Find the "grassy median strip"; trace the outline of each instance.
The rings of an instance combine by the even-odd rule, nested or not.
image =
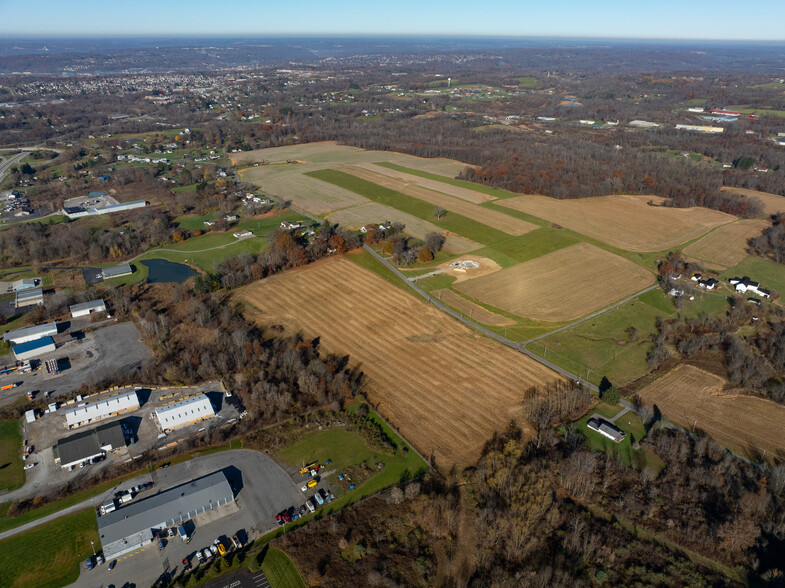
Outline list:
[[[90,541],[94,541],[96,550],[100,549],[96,517],[93,508],[74,513],[0,542],[0,586],[9,587],[31,587],[42,588],[64,586],[76,581],[79,575],[79,563],[92,553]]]

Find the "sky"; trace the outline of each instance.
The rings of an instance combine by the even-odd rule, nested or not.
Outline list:
[[[356,35],[543,36],[618,38],[752,40],[785,40],[785,0],[759,0],[752,4],[728,0],[494,0],[484,2],[475,0],[428,1],[418,0],[399,0],[383,2],[362,0],[80,0],[0,0],[0,35],[7,37],[115,36],[142,35],[168,37],[173,36]]]

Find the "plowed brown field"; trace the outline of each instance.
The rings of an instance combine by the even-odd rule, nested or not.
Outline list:
[[[548,220],[600,241],[627,251],[644,252],[661,251],[684,243],[700,236],[717,226],[733,221],[735,217],[718,211],[697,207],[684,209],[647,205],[648,201],[663,202],[662,198],[647,196],[620,195],[564,200],[542,196],[528,195],[498,201],[498,204]]]
[[[684,253],[688,256],[699,260],[726,267],[736,266],[748,256],[747,249],[747,241],[752,237],[760,235],[764,228],[770,226],[769,222],[763,220],[749,219],[722,226],[685,248]]]
[[[440,467],[465,466],[476,461],[485,442],[520,414],[523,391],[532,386],[545,384],[558,378],[555,373],[525,356],[474,332],[425,303],[395,287],[379,276],[341,257],[333,257],[302,268],[288,271],[241,288],[236,295],[248,304],[247,316],[262,323],[276,323],[321,338],[321,344],[329,351],[349,355],[353,364],[361,366],[367,378],[368,397],[401,433],[426,455],[433,453]]]
[[[749,456],[756,451],[779,452],[785,451],[785,407],[770,400],[723,390],[727,382],[723,378],[689,365],[681,365],[638,391],[644,401],[652,405],[656,404],[663,414],[685,427],[702,429],[717,441],[732,450]]]
[[[342,171],[384,187],[400,192],[464,216],[511,235],[518,236],[539,228],[533,224],[500,212],[477,205],[452,196],[417,186],[400,179],[389,177],[368,169],[365,165],[338,168]],[[386,169],[378,166],[375,169]]]
[[[543,256],[488,275],[456,284],[455,289],[482,302],[520,316],[539,320],[556,322],[573,320],[609,305],[644,288],[655,280],[653,274],[630,261],[587,243],[579,243]]]

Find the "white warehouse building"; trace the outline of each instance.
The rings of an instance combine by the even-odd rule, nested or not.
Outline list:
[[[216,416],[215,412],[209,398],[204,394],[200,394],[159,408],[154,411],[160,427],[164,432]]]
[[[106,312],[106,307],[104,301],[101,299],[69,306],[72,318],[75,318],[88,315],[94,313]]]
[[[59,332],[55,321],[50,323],[23,328],[8,332],[3,335],[3,339],[13,344],[20,344],[55,335]]]
[[[93,402],[89,402],[80,406],[70,409],[65,412],[67,429],[74,428],[105,418],[133,410],[138,409],[140,405],[136,391],[132,390],[124,392]]]

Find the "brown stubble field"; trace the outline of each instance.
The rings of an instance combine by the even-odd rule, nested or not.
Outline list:
[[[702,429],[715,440],[734,451],[748,456],[757,451],[772,453],[785,452],[785,407],[767,399],[741,394],[737,391],[724,389],[727,383],[725,379],[690,365],[680,365],[638,391],[644,402],[651,405],[656,404],[664,415],[685,427]]]
[[[719,227],[684,249],[684,254],[691,258],[693,258],[726,268],[734,266],[740,263],[748,256],[747,249],[747,242],[750,238],[759,236],[766,227],[771,226],[768,221],[757,219],[747,219]]]
[[[456,285],[455,289],[477,300],[516,315],[543,321],[558,322],[576,319],[609,305],[646,287],[654,282],[653,274],[634,263],[587,243],[578,243],[543,256],[476,279],[472,279]]]
[[[699,237],[717,226],[734,221],[735,217],[718,211],[697,207],[683,209],[660,206],[649,206],[647,202],[662,203],[664,199],[651,196],[618,195],[566,200],[559,200],[545,196],[527,195],[498,201],[500,205],[524,212],[566,227],[589,237],[627,251],[642,252],[662,251]]]
[[[476,204],[445,194],[417,186],[403,180],[386,176],[371,170],[362,165],[339,168],[339,170],[384,187],[400,192],[461,215],[514,236],[518,236],[539,228],[538,226],[498,211],[482,207]]]
[[[745,196],[749,198],[756,198],[761,201],[763,205],[764,213],[768,215],[776,214],[778,212],[785,212],[785,197],[771,193],[742,188],[728,187],[722,187],[721,190],[722,191]]]
[[[352,365],[359,365],[367,377],[366,390],[370,401],[378,405],[381,413],[412,443],[426,455],[433,453],[439,467],[468,466],[478,458],[483,445],[494,433],[506,427],[510,420],[521,416],[522,394],[528,387],[544,385],[557,379],[556,374],[525,356],[476,333],[416,298],[397,288],[376,274],[341,257],[333,257],[302,268],[288,271],[241,288],[236,296],[245,303],[247,316],[263,324],[275,323],[320,339],[322,347],[331,352],[350,355]]]

